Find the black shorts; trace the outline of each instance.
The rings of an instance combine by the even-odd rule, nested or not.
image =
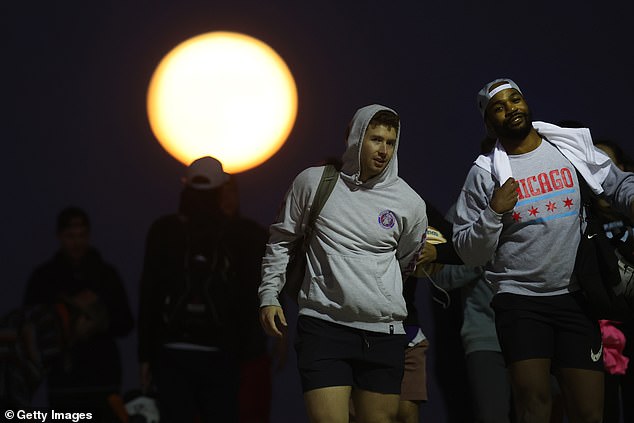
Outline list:
[[[297,338],[295,344],[303,392],[331,386],[350,386],[368,391],[386,394],[400,394],[404,368],[404,351],[407,343],[405,335],[377,333],[353,328],[306,316],[300,316],[297,325]]]
[[[600,329],[597,321],[591,317],[582,293],[575,293],[552,296],[528,296],[504,293],[495,296],[492,303],[495,313],[497,334],[507,364],[527,359],[550,358],[554,368],[571,368],[603,371],[603,349]]]

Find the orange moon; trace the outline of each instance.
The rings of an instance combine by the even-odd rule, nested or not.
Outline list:
[[[199,157],[210,155],[221,161],[226,172],[238,173],[259,165],[276,153],[288,138],[294,124],[297,113],[297,89],[292,74],[284,61],[271,47],[259,40],[243,34],[230,32],[211,32],[194,37],[178,45],[162,59],[151,78],[147,96],[147,112],[152,131],[165,150],[186,166]]]

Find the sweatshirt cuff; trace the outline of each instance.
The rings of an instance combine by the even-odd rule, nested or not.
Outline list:
[[[496,212],[489,206],[487,206],[483,213],[483,217],[485,222],[495,224],[501,224],[502,222],[503,214],[500,214]]]
[[[260,308],[267,306],[277,306],[281,307],[281,303],[279,301],[278,296],[273,294],[274,293],[262,293],[260,296]]]

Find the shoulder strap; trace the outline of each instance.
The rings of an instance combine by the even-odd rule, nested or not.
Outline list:
[[[592,198],[597,196],[593,193],[585,179],[579,171],[571,161],[570,163],[575,170],[575,172],[577,175],[577,180],[579,184],[579,195],[581,198],[581,204],[582,210],[579,211],[582,213],[588,213],[592,202]],[[547,142],[554,147],[569,161],[570,161],[557,145],[553,144],[545,135],[539,134],[543,140]],[[581,217],[585,218],[588,216],[583,216]]]
[[[580,189],[580,193],[582,204],[586,205],[590,203],[591,199],[596,196],[592,191],[582,175],[575,169],[576,171],[578,182]]]
[[[581,201],[579,213],[580,215],[580,230],[583,238],[585,232],[590,231],[597,234],[601,227],[594,209],[593,200],[596,196],[591,189],[579,171],[575,169],[578,181]]]
[[[314,226],[317,218],[335,186],[338,180],[339,173],[333,165],[326,165],[324,169],[315,195],[312,204],[307,224],[305,230],[304,245],[307,246],[313,235]]]

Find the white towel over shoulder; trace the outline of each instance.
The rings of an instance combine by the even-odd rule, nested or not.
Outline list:
[[[608,175],[611,164],[610,158],[602,151],[594,147],[590,133],[589,128],[564,128],[544,122],[534,121],[533,126],[541,136],[558,148],[565,157],[569,160],[582,176],[594,193],[598,195],[603,192],[602,184]],[[504,183],[508,178],[513,176],[508,156],[503,146],[498,140],[492,152],[486,155],[481,155],[476,159],[475,164],[491,173],[500,183]]]

